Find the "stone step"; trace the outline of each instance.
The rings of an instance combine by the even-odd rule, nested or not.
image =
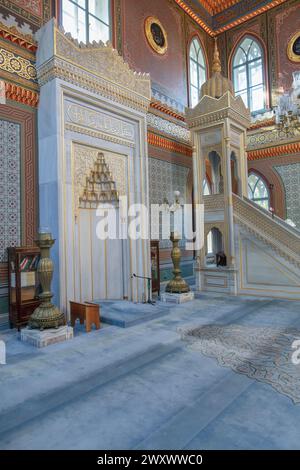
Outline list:
[[[102,387],[123,377],[141,368],[149,365],[180,349],[182,345],[177,341],[167,344],[157,344],[145,350],[140,354],[129,357],[124,360],[116,362],[107,366],[88,376],[80,379],[80,381],[72,383],[72,386],[69,385],[53,390],[49,393],[40,394],[15,406],[0,414],[0,441],[17,431],[21,427],[38,421],[50,413],[55,411],[64,406],[73,403],[76,407],[76,403],[81,400],[83,396],[94,392]]]
[[[186,448],[191,441],[236,399],[247,389],[254,383],[246,377],[236,374],[228,373],[223,380],[215,382],[215,385],[193,402],[188,404],[174,416],[162,426],[138,444],[135,449],[154,449],[158,450],[163,449],[169,450]]]

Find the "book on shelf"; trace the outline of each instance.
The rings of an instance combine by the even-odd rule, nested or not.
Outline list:
[[[20,265],[19,267],[21,272],[22,272],[35,269],[37,268],[37,266],[39,259],[39,255],[34,255],[36,256],[25,256],[20,263]]]
[[[24,257],[21,261],[19,267],[20,271],[24,271],[26,267],[26,265],[28,262],[28,257]]]
[[[37,267],[39,260],[39,255],[35,255],[32,259],[29,269],[31,270],[33,269],[37,269]]]

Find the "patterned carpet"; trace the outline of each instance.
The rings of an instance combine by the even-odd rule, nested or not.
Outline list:
[[[300,330],[296,329],[261,327],[251,327],[239,325],[215,326],[207,325],[200,327],[179,330],[183,340],[188,342],[188,347],[209,357],[216,359],[221,366],[230,367],[233,371],[247,376],[258,381],[269,384],[278,392],[291,398],[295,404],[300,403],[300,364],[296,365],[292,362],[292,357],[295,352],[292,346],[295,341],[300,339]]]

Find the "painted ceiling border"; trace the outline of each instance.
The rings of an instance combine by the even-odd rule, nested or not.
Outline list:
[[[216,36],[259,15],[275,7],[287,2],[289,0],[274,0],[267,4],[262,6],[251,12],[215,30],[210,26],[196,13],[192,7],[182,0],[174,0],[177,5],[184,11],[208,34],[212,37]]]

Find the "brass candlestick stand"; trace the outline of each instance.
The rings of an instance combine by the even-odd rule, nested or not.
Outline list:
[[[55,242],[50,233],[39,233],[39,237],[36,243],[39,247],[41,251],[41,257],[38,266],[38,276],[42,288],[42,292],[39,296],[41,303],[39,307],[37,307],[31,316],[29,322],[29,327],[41,330],[51,328],[58,328],[66,323],[64,315],[56,306],[52,304],[51,299],[53,295],[51,291],[51,285],[54,268],[53,262],[50,257],[50,249]]]
[[[181,238],[176,237],[174,232],[171,232],[170,239],[173,245],[172,251],[171,252],[171,256],[174,267],[173,273],[175,277],[167,284],[166,288],[166,292],[171,293],[186,293],[190,291],[190,288],[186,281],[181,277],[180,263],[181,257],[181,251],[178,245]]]

